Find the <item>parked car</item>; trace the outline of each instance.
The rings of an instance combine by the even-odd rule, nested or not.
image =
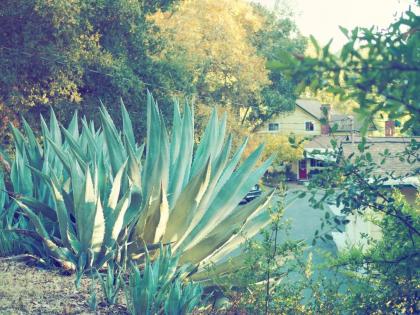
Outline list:
[[[239,205],[243,205],[248,203],[258,197],[261,196],[262,192],[259,185],[257,183],[247,194],[240,202]]]

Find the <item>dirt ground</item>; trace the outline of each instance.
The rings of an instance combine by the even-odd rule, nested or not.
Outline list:
[[[125,299],[121,296],[119,302],[122,305],[107,307],[103,301],[99,283],[96,291],[98,304],[96,312],[91,311],[87,302],[90,295],[91,282],[90,279],[82,279],[82,284],[79,290],[76,289],[74,283],[75,277],[61,274],[58,270],[52,269],[48,270],[18,262],[0,261],[0,314],[64,314],[68,315],[73,314],[127,314],[125,306]]]

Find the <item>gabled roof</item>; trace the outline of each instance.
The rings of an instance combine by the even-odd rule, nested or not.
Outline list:
[[[309,99],[304,98],[300,99],[296,99],[296,105],[315,118],[319,120],[321,120],[324,116],[324,115],[321,109],[322,104],[317,100],[315,99]]]
[[[341,113],[331,108],[330,119],[331,119],[330,124],[333,125],[337,123],[338,127],[338,131],[356,131],[360,131],[364,123],[357,117]],[[296,105],[319,121],[326,116],[325,115],[322,109],[322,103],[315,99],[307,98],[296,99]],[[378,129],[372,121],[369,124],[368,130],[372,131]],[[353,124],[351,123],[353,119]]]

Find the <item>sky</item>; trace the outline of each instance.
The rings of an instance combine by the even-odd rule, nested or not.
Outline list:
[[[415,2],[412,0],[280,0],[278,1],[288,4],[296,14],[295,20],[302,34],[307,36],[312,34],[321,44],[325,44],[333,37],[332,50],[338,50],[346,41],[345,37],[341,32],[338,27],[340,25],[351,30],[357,26],[368,27],[375,25],[382,29],[392,23],[395,18],[395,13],[399,14],[404,11],[409,5]],[[271,9],[277,0],[251,0],[251,1],[260,3]]]

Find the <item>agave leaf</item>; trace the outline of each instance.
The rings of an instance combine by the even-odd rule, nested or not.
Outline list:
[[[143,199],[142,196],[141,192],[134,186],[132,186],[131,193],[130,204],[124,216],[124,226],[128,226],[132,221],[137,221],[138,218],[142,212],[142,207],[141,209]],[[131,230],[130,233],[128,234],[131,234]]]
[[[169,182],[169,170],[170,164],[169,157],[170,159],[169,152],[169,139],[166,127],[162,116],[161,121],[161,147],[159,156],[160,162],[158,166],[160,170],[161,178],[161,180],[159,184],[164,187],[165,191],[167,191]]]
[[[120,99],[121,107],[121,114],[123,123],[123,127],[124,135],[126,136],[131,147],[134,149],[136,148],[135,136],[134,135],[132,124],[130,117],[124,104],[122,99]]]
[[[122,180],[125,170],[127,163],[127,161],[125,161],[118,171],[114,179],[108,201],[108,206],[109,208],[114,210],[117,205],[119,196],[120,194]]]
[[[172,172],[174,171],[174,167],[176,164],[180,151],[180,142],[183,140],[182,135],[182,121],[180,112],[179,107],[179,103],[176,99],[174,102],[173,117],[172,125],[171,144],[170,149],[171,173],[170,178],[173,178]],[[169,193],[173,190],[169,188],[168,193],[171,194]]]
[[[204,196],[209,184],[211,173],[211,164],[209,159],[206,164],[206,167],[192,179],[182,192],[170,214],[169,221],[170,223],[167,228],[163,240],[165,242],[181,240],[191,223],[196,212],[196,209]],[[176,250],[176,244],[173,249]]]
[[[9,125],[12,132],[13,137],[15,142],[16,149],[20,151],[18,152],[22,152],[25,146],[25,139],[23,135],[18,128],[14,127],[14,125],[10,123]]]
[[[191,169],[191,176],[195,176],[197,173],[203,166],[211,154],[211,150],[214,149],[217,139],[217,134],[218,122],[217,113],[215,109],[213,109],[211,117],[209,122],[206,128],[202,139],[201,140],[195,153],[194,161],[193,161]]]
[[[26,134],[28,138],[28,155],[32,165],[39,169],[43,168],[42,167],[42,151],[40,146],[36,138],[34,133],[25,119],[22,117],[23,126]]]
[[[126,151],[117,132],[114,124],[105,107],[103,106],[100,111],[101,117],[102,125],[105,135],[105,140],[107,147],[113,174],[116,174],[125,160]]]
[[[62,131],[68,144],[71,149],[75,154],[75,156],[76,156],[83,160],[84,164],[86,164],[89,160],[88,158],[81,148],[81,147],[77,141],[77,139],[73,137],[73,135],[63,127],[62,126]]]
[[[112,222],[110,235],[113,242],[116,242],[120,233],[127,225],[131,223],[131,221],[125,221],[124,219],[128,208],[130,204],[131,194],[130,190],[128,190],[118,203],[112,215],[112,219],[109,219],[109,222]]]
[[[8,195],[5,190],[4,173],[0,167],[0,213],[3,211],[5,206],[8,201]]]
[[[162,138],[161,134],[162,130],[161,127],[162,125],[157,107],[153,100],[152,96],[148,92],[147,99],[147,111],[148,115],[147,126],[147,137],[146,156],[144,165],[143,182],[142,184],[144,197],[146,202],[150,202],[152,192],[158,192],[161,182],[161,169],[156,161],[161,161],[160,155],[161,153],[161,145]]]
[[[32,212],[30,208],[16,199],[14,200],[18,205],[25,213],[28,217],[31,222],[34,226],[36,231],[45,244],[47,249],[54,258],[61,261],[68,261],[72,263],[75,261],[71,254],[58,247],[50,238],[42,222],[38,216],[33,212]]]
[[[21,151],[16,151],[15,161],[12,166],[11,173],[11,181],[13,186],[14,192],[26,195],[33,195],[33,184],[32,177],[31,173],[27,167],[28,161],[25,147],[23,147]]]
[[[213,149],[214,154],[215,156],[219,155],[220,152],[223,146],[225,138],[226,127],[227,119],[227,113],[225,112],[218,126],[217,131],[217,135],[216,139],[215,146]]]
[[[62,144],[62,138],[59,124],[54,111],[52,107],[50,107],[50,132],[51,138],[56,145],[61,146]]]
[[[230,273],[235,272],[243,268],[243,262],[246,258],[246,254],[242,253],[237,256],[229,258],[224,261],[217,264],[207,264],[203,267],[199,267],[198,271],[191,276],[192,281],[200,282],[204,286],[210,286],[214,285],[213,279],[216,274],[219,277],[223,277]]]
[[[86,146],[86,149],[91,148],[94,152],[98,152],[98,144],[95,138],[95,136],[90,129],[86,120],[82,120],[82,133],[80,137],[81,142],[81,146],[84,147]]]
[[[20,195],[15,197],[17,199],[22,203],[29,207],[30,208],[36,211],[37,214],[41,214],[49,219],[54,222],[58,221],[57,220],[57,216],[56,211],[44,203],[43,203],[32,197],[24,195]]]
[[[71,134],[73,138],[78,140],[80,136],[79,131],[78,120],[79,122],[78,115],[78,111],[76,110],[68,126],[67,131]]]
[[[173,207],[181,191],[186,185],[189,179],[192,159],[194,142],[193,141],[194,137],[193,120],[192,114],[189,106],[186,106],[184,116],[182,120],[182,130],[175,130],[175,134],[173,134],[171,146],[171,158],[177,158],[172,161],[170,171],[170,181],[168,190],[169,196],[169,203],[171,207]],[[175,114],[176,110],[174,112],[174,117],[180,114]],[[173,139],[177,137],[181,140]]]
[[[229,240],[231,236],[239,232],[246,222],[249,217],[255,212],[258,212],[267,207],[273,196],[275,191],[273,188],[271,191],[243,206],[237,206],[234,211],[232,211],[226,219],[216,226],[214,226],[212,231],[207,234],[197,245],[183,252],[181,259],[181,263],[189,262],[194,264],[199,262],[215,252],[221,246]]]
[[[93,226],[91,242],[91,250],[95,253],[99,253],[103,248],[104,243],[106,235],[105,234],[106,227],[105,220],[104,212],[99,194],[96,203],[96,207],[95,214],[93,222]]]
[[[160,191],[160,197],[157,202],[155,208],[152,206],[151,207],[152,210],[149,216],[146,220],[143,236],[144,241],[147,242],[156,243],[160,241],[164,234],[166,229],[169,216],[169,207],[168,202],[166,198],[166,192],[164,187],[162,184]]]
[[[71,188],[72,190],[73,204],[75,211],[76,220],[77,220],[76,209],[79,209],[82,205],[84,198],[84,192],[86,184],[85,183],[87,174],[83,173],[82,169],[79,164],[76,160],[71,160],[69,164],[73,166],[70,169]],[[80,221],[83,218],[79,218]],[[87,165],[85,171],[88,167]]]
[[[127,174],[133,185],[141,192],[141,182],[142,184],[141,177],[141,165],[140,161],[136,157],[134,152],[130,146],[127,150],[128,154],[127,169]]]
[[[105,232],[105,220],[101,203],[100,197],[95,189],[89,167],[87,167],[85,173],[84,188],[82,192],[83,196],[79,201],[79,203],[75,210],[77,232],[81,245],[81,250],[86,252],[90,247],[95,252],[99,252],[102,246]]]
[[[57,219],[58,219],[60,236],[63,243],[67,248],[72,248],[68,237],[70,232],[69,232],[71,221],[70,223],[69,213],[67,210],[65,203],[64,198],[58,187],[57,181],[51,178],[47,178],[50,185],[52,194],[56,205]]]
[[[40,114],[41,127],[42,135],[44,139],[49,138],[51,138],[51,135],[48,127],[45,121],[43,116],[41,115]]]

